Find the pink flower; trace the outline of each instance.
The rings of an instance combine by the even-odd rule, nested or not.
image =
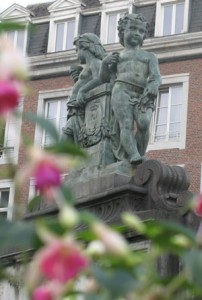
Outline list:
[[[48,196],[48,195],[52,194],[53,190],[61,185],[61,174],[62,172],[58,166],[53,162],[45,159],[40,161],[39,162],[36,166],[36,168],[33,175],[34,175],[36,182],[36,188],[43,194]]]
[[[71,240],[66,241],[64,240],[55,240],[39,251],[36,256],[36,260],[38,261],[39,268],[40,270],[46,278],[56,280],[61,283],[65,283],[67,281],[76,277],[80,271],[84,270],[88,265],[88,260],[83,254],[76,243]]]
[[[196,200],[196,203],[194,209],[195,207],[195,212],[200,216],[202,217],[202,192]]]
[[[0,81],[0,114],[4,116],[16,109],[19,103],[19,99],[20,95],[18,90],[17,88],[12,81]]]
[[[33,300],[51,300],[58,299],[58,297],[62,294],[63,290],[63,286],[59,283],[54,281],[51,281],[46,284],[42,286],[37,287],[33,292],[32,297],[33,295]]]
[[[33,293],[33,300],[52,300],[54,299],[52,293],[49,288],[45,286],[41,286],[37,288],[36,288]]]

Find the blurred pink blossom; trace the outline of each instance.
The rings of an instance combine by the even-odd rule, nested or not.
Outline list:
[[[59,283],[55,281],[51,281],[43,285],[38,287],[34,290],[32,294],[33,298],[33,300],[51,300],[58,299],[58,297],[62,294],[63,290],[63,286]]]
[[[17,172],[16,176],[16,180],[17,184],[21,186],[27,180],[31,177],[34,177],[36,182],[36,187],[41,193],[44,196],[49,200],[56,200],[57,192],[58,187],[62,184],[62,179],[61,177],[63,172],[66,172],[72,167],[79,163],[76,159],[72,158],[67,155],[61,155],[53,154],[49,153],[42,149],[38,147],[30,147],[26,149],[27,161],[25,165]]]
[[[36,182],[36,189],[40,191],[42,194],[48,198],[52,198],[54,195],[55,188],[59,187],[61,184],[61,177],[62,171],[54,162],[47,159],[46,159],[39,161],[33,174],[35,178]]]
[[[19,100],[20,94],[17,88],[12,81],[0,81],[0,114],[1,116],[5,116],[9,114],[11,112],[16,109],[19,103]]]
[[[41,286],[37,288],[36,288],[33,293],[33,300],[52,300],[54,299],[52,293],[50,289],[47,289],[49,288],[45,286]]]
[[[36,254],[36,260],[38,263],[39,268],[42,273],[47,279],[56,280],[61,283],[64,283],[71,279],[73,279],[77,276],[79,272],[83,271],[88,265],[89,263],[88,259],[84,255],[75,242],[71,240],[60,240],[58,239],[48,244]]]
[[[195,204],[194,209],[197,214],[198,215],[202,217],[202,192],[196,199],[196,200]]]

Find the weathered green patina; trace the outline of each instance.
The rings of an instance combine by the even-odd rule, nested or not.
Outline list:
[[[104,58],[100,72],[102,82],[109,82],[115,78],[112,92],[111,103],[114,116],[114,125],[112,137],[113,152],[118,161],[126,159],[133,163],[140,163],[144,158],[149,139],[149,129],[159,85],[161,84],[161,78],[159,68],[158,61],[154,54],[140,49],[147,34],[147,23],[142,14],[130,14],[119,20],[118,28],[120,43],[124,46],[124,50],[120,53],[113,53]]]
[[[73,66],[71,69],[72,76],[75,82],[73,87],[72,94],[67,104],[68,110],[68,117],[66,126],[63,129],[63,139],[82,145],[83,138],[81,134],[85,116],[86,95],[88,91],[100,85],[101,83],[99,76],[99,72],[101,64],[101,61],[105,53],[105,51],[98,37],[94,34],[90,33],[86,33],[76,38],[74,42],[80,63],[84,65],[83,69],[77,66]]]
[[[104,57],[104,49],[98,37],[92,34],[85,34],[78,37],[75,41],[78,54],[78,58],[81,64],[85,64],[83,68],[76,66],[72,66],[71,71],[75,84],[68,105],[68,118],[66,126],[63,131],[64,133],[64,138],[78,144],[87,150],[91,158],[91,161],[82,166],[81,169],[75,172],[75,176],[71,176],[73,180],[82,181],[109,173],[122,173],[131,175],[133,169],[130,164],[135,165],[141,163],[145,158],[145,154],[149,139],[149,128],[161,79],[159,68],[158,61],[154,54],[144,51],[141,47],[146,36],[147,32],[147,23],[144,17],[140,14],[130,14],[119,20],[118,30],[119,34],[120,42],[124,47],[123,51],[119,53],[113,53]]]

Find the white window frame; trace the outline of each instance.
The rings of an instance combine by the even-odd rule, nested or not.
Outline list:
[[[200,193],[202,193],[202,162],[201,164],[201,174],[200,187]]]
[[[62,22],[75,21],[74,36],[75,38],[78,34],[78,25],[79,21],[78,20],[78,16],[76,16],[72,15],[67,18],[61,17],[50,21],[49,35],[48,44],[48,52],[59,52],[55,50],[56,44],[57,26],[58,23]],[[74,50],[74,46],[72,49],[62,50],[60,51],[70,51]],[[64,39],[63,41],[63,46],[64,44]],[[64,27],[67,29],[67,26]]]
[[[115,41],[114,43],[119,43],[118,31],[117,28],[118,24],[118,20],[119,20],[122,13],[126,13],[128,11],[120,10],[122,11],[117,11],[108,13],[107,16],[107,31],[106,35],[105,44],[113,44],[113,43],[109,43],[108,40],[109,23],[110,16],[115,14],[116,16],[116,26],[115,37]]]
[[[5,21],[16,22],[25,25],[24,45],[23,50],[23,55],[27,56],[26,55],[27,46],[28,36],[28,27],[31,22],[31,14],[30,10],[27,9],[18,4],[15,3],[9,7],[4,11],[0,14],[0,19]],[[16,31],[18,30],[14,30],[12,31]]]
[[[165,76],[162,76],[162,86],[167,86],[177,84],[182,84],[182,100],[183,98],[182,107],[182,116],[180,133],[180,137],[179,141],[160,141],[158,142],[154,141],[155,121],[155,112],[153,118],[151,125],[151,129],[150,140],[147,151],[166,149],[170,149],[174,148],[185,149],[186,143],[186,138],[187,116],[188,99],[189,87],[189,75],[188,73],[184,73],[182,74],[177,74]]]
[[[118,1],[110,0],[100,0],[101,4],[102,4],[101,21],[101,26],[100,39],[103,44],[107,44],[108,32],[109,19],[109,15],[114,14],[118,14],[126,12],[131,13],[133,12],[133,1],[127,0],[116,0]],[[116,37],[117,43],[119,42],[118,37],[118,32],[117,30]],[[117,23],[118,25],[118,21],[117,19]],[[113,45],[111,44],[109,44],[109,45]]]
[[[49,29],[48,48],[48,52],[57,52],[55,51],[56,39],[57,23],[64,22],[66,22],[74,20],[75,22],[75,29],[74,34],[75,38],[78,34],[79,26],[79,21],[81,10],[81,2],[76,0],[74,4],[73,2],[67,0],[65,1],[60,0],[62,1],[56,1],[48,7],[48,9],[50,13],[50,24]],[[72,49],[68,50],[62,50],[65,51],[75,51],[73,47]]]
[[[21,134],[22,118],[18,116],[17,118],[13,116],[11,116],[11,119],[6,121],[4,137],[4,145],[2,146],[7,146],[5,145],[7,138],[9,122],[12,123],[16,123],[15,130],[16,131],[14,147],[13,151],[10,153],[6,154],[6,150],[7,149],[3,150],[3,154],[0,157],[0,165],[5,164],[11,163],[16,164],[18,163],[18,158],[20,143]],[[23,111],[23,105],[24,99],[21,98],[18,108],[18,111],[21,112]]]
[[[58,98],[60,99],[55,98],[51,99],[53,98],[45,100],[44,105],[45,106],[44,109],[44,114],[45,118],[47,116],[48,108],[48,103],[55,102],[57,102],[57,110],[56,123],[55,125],[58,130],[59,128],[60,123],[59,125],[60,116],[59,114],[61,110],[61,100],[63,100],[65,101],[66,96],[65,98],[64,96],[64,99],[61,97]],[[45,133],[47,132],[43,131],[42,144],[43,148],[45,145]],[[67,103],[67,98],[66,101]]]
[[[45,102],[48,100],[58,100],[64,98],[68,98],[71,94],[72,88],[67,89],[49,90],[39,92],[38,103],[37,114],[43,117],[45,116]],[[39,126],[36,126],[35,133],[35,137],[34,141],[35,145],[37,145],[41,147],[43,147],[43,143],[42,145],[43,139],[43,134],[44,134]]]
[[[189,12],[189,7],[190,1],[188,0],[157,0],[156,9],[155,34],[156,37],[161,36],[163,36],[163,25],[164,7],[166,5],[170,5],[174,4],[174,5],[179,3],[184,2],[184,22],[183,31],[182,33],[188,32],[188,28]],[[171,36],[176,34],[172,32]],[[167,37],[169,36],[164,36]],[[174,20],[173,21],[174,23]]]
[[[27,45],[28,31],[27,27],[29,26],[25,25],[26,26],[24,30],[23,29],[24,33],[24,40],[23,44],[22,51],[21,50],[20,48],[17,48],[17,38],[19,30],[11,30],[11,32],[14,32],[14,39],[13,43],[12,43],[15,49],[21,52],[22,52],[22,53],[25,57],[26,55]],[[6,33],[7,37],[8,39],[8,33]]]
[[[0,191],[4,189],[9,189],[9,196],[8,207],[6,208],[0,208],[0,213],[3,212],[7,212],[7,218],[8,220],[12,220],[13,213],[14,197],[15,185],[13,181],[14,180],[7,179],[3,179],[5,180],[0,180]]]
[[[76,23],[75,19],[69,19],[65,20],[62,20],[55,22],[54,31],[54,39],[55,43],[54,47],[55,51],[54,52],[66,51],[74,49],[74,47],[72,44],[72,48],[66,49],[67,35],[68,26],[68,22],[70,22],[74,21],[75,25],[74,23],[74,38],[76,35]],[[57,31],[57,25],[63,23],[64,23],[64,30],[63,39],[63,43],[62,43],[63,45],[61,50],[56,50]]]

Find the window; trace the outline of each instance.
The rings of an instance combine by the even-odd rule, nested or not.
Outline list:
[[[12,117],[5,123],[1,121],[0,124],[0,164],[4,164],[8,162],[10,159],[14,163],[18,162],[17,161],[18,152],[20,140],[20,136],[21,120],[18,118]]]
[[[118,32],[117,28],[119,19],[123,17],[125,14],[125,12],[121,12],[117,13],[116,12],[112,14],[109,14],[108,17],[108,30],[107,39],[106,43],[108,44],[113,43],[119,43]]]
[[[154,141],[154,142],[165,141],[180,141],[180,129],[182,120],[182,93],[183,89],[182,84],[176,84],[178,85],[173,85],[169,87],[162,88],[159,92],[159,96],[157,102],[157,106],[155,118]]]
[[[12,208],[14,197],[14,185],[12,181],[8,180],[1,180],[0,183],[0,219],[11,219],[12,217]]]
[[[67,117],[67,105],[66,107],[67,100],[65,97],[64,99],[52,100],[47,100],[45,103],[45,118],[50,121],[55,125],[59,132],[62,132],[62,128],[65,126]],[[52,141],[52,139],[50,135],[46,132],[44,132],[43,141],[42,145],[43,144],[45,146],[51,145]]]
[[[100,38],[102,43],[105,44],[110,44],[118,43],[119,41],[117,28],[119,19],[129,12],[130,15],[133,11],[133,7],[134,1],[122,0],[100,0],[101,6],[102,4],[101,13],[101,19]],[[109,47],[110,50],[111,45]]]
[[[178,3],[170,5],[164,5],[163,8],[163,36],[174,34],[179,34],[183,32],[184,24],[184,2],[180,2],[182,3]]]
[[[75,21],[73,20],[69,20],[71,21],[65,21],[56,23],[56,34],[55,45],[55,49],[56,53],[58,51],[69,50],[73,48],[73,42],[75,34]]]
[[[184,33],[188,30],[188,20],[189,4],[189,0],[161,0],[157,2],[156,24],[155,33],[156,36],[165,36]]]
[[[180,75],[172,75],[162,78],[163,83],[160,89],[156,104],[156,110],[153,117],[153,121],[151,127],[150,143],[148,149],[149,150],[155,150],[167,148],[185,148],[186,130],[187,107],[188,95],[188,74],[182,74]]]
[[[7,34],[7,38],[13,43],[14,47],[22,51],[22,53],[25,53],[26,51],[26,31],[24,30],[17,30],[13,31],[8,31]]]

